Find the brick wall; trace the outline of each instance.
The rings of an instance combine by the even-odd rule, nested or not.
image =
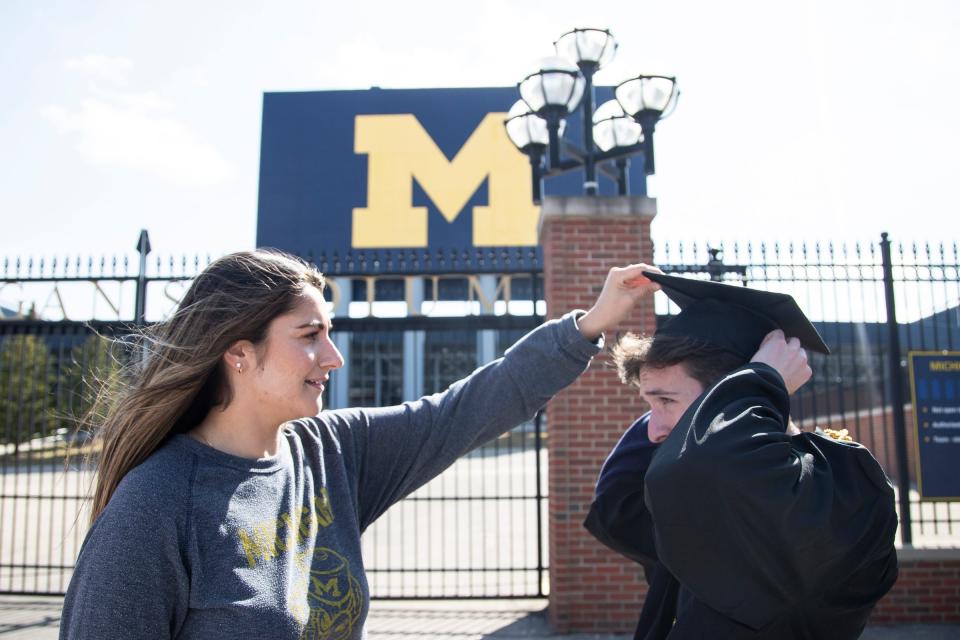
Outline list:
[[[645,591],[641,567],[602,547],[581,525],[591,502],[593,487],[601,464],[620,436],[643,409],[635,391],[622,385],[606,356],[599,356],[586,374],[552,401],[547,409],[549,435],[549,487],[550,613],[552,626],[559,632],[581,631],[606,632],[630,630],[635,625]],[[573,308],[588,309],[599,293],[609,268],[653,259],[648,227],[655,213],[655,202],[646,198],[589,198],[547,198],[544,203],[540,242],[544,253],[545,291],[549,317],[557,317]],[[655,325],[653,301],[640,307],[620,330],[651,332]]]
[[[871,624],[934,623],[951,623],[960,624],[960,549],[901,549],[898,554],[900,562],[900,570],[898,580],[890,592],[878,604],[871,617]]]

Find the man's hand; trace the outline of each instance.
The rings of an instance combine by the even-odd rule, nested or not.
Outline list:
[[[786,339],[783,331],[778,329],[767,334],[751,361],[767,364],[776,370],[782,377],[788,392],[791,395],[810,379],[812,375],[812,371],[808,364],[806,351],[800,347],[800,341],[796,338]]]
[[[643,271],[662,273],[658,268],[642,263],[621,268],[615,267],[610,270],[598,299],[590,310],[577,321],[582,334],[589,340],[594,341],[604,332],[620,324],[630,313],[639,301],[659,289],[659,285],[642,275]]]

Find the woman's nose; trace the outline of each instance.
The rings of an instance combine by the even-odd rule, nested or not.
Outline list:
[[[333,341],[327,338],[327,348],[324,354],[324,366],[325,366],[331,369],[340,369],[344,364],[344,358],[333,342]]]

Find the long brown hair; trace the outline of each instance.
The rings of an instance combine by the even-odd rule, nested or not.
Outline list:
[[[194,280],[172,317],[125,339],[123,344],[134,356],[114,381],[102,389],[81,428],[99,433],[102,443],[92,507],[91,522],[102,512],[125,475],[149,456],[172,434],[186,432],[199,424],[213,407],[228,405],[232,399],[223,361],[224,354],[235,341],[248,340],[256,344],[263,342],[272,319],[293,310],[307,286],[324,289],[323,275],[293,256],[275,250],[258,250],[227,255],[212,263]]]

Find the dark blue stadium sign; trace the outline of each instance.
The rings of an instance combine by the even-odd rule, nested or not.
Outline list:
[[[960,474],[956,471],[960,463],[960,352],[909,352],[909,363],[916,439],[918,483],[921,499],[955,499],[960,497]]]
[[[257,232],[257,246],[271,246],[303,254],[326,254],[398,249],[449,251],[499,247],[536,247],[539,210],[533,203],[529,160],[512,146],[502,125],[507,111],[518,96],[515,88],[444,89],[333,91],[264,94]],[[582,175],[570,174],[546,182],[547,195],[582,194]],[[568,122],[567,135],[579,140],[579,125],[574,117]],[[610,88],[597,88],[598,99],[609,98]],[[615,184],[601,184],[602,193],[614,194]],[[637,162],[633,184],[641,184]]]

